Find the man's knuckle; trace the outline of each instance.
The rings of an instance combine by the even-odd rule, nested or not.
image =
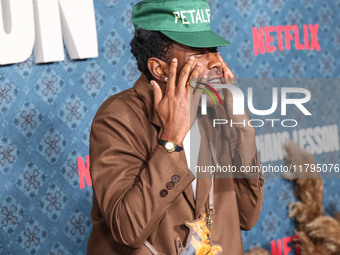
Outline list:
[[[176,102],[176,97],[169,97],[168,101],[170,105],[171,104],[172,104]]]
[[[181,100],[183,96],[183,92],[182,91],[178,91],[180,92],[177,92],[176,97],[176,99],[180,101]]]
[[[183,76],[187,75],[187,71],[183,70],[184,71],[181,71],[180,75]]]

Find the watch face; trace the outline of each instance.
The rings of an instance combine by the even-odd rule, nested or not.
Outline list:
[[[174,142],[170,141],[167,141],[165,145],[166,150],[170,152],[175,150],[175,146]]]

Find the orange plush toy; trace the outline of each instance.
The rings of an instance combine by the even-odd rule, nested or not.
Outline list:
[[[200,218],[192,222],[186,222],[186,225],[190,228],[190,233],[188,239],[188,243],[185,249],[181,249],[182,245],[178,238],[178,246],[180,251],[180,255],[218,255],[222,253],[222,248],[218,245],[210,245],[210,231],[206,224],[206,215],[207,214],[203,213]]]

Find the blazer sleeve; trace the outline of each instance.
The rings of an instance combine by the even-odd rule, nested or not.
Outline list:
[[[234,181],[234,185],[236,193],[238,208],[239,210],[240,226],[242,230],[249,230],[254,227],[259,218],[262,206],[264,195],[264,175],[262,170],[260,160],[257,152],[253,160],[251,168],[247,168],[254,170],[248,172],[241,168],[242,166],[246,166],[240,154],[236,147],[234,150],[233,164],[238,171],[235,175]]]
[[[146,147],[151,145],[151,141],[142,141],[136,125],[132,126],[128,121],[124,121],[123,116],[116,117],[109,114],[105,114],[94,119],[92,126],[90,138],[90,170],[93,186],[94,194],[104,219],[110,228],[114,240],[132,248],[139,248],[156,228],[163,215],[172,203],[187,187],[194,180],[194,176],[183,161],[176,162],[163,147],[158,145],[150,151],[146,152]],[[175,187],[170,190],[166,188],[166,184],[171,181],[175,182]]]

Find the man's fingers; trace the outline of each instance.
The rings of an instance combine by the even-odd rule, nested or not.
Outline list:
[[[178,62],[177,58],[173,58],[170,65],[168,81],[166,88],[165,94],[172,95],[174,95],[176,88],[176,80],[177,66]]]
[[[192,72],[188,81],[193,82],[197,82],[199,78],[200,73],[202,66],[203,65],[199,62],[197,62]],[[192,85],[190,84],[186,85],[187,92],[188,90],[189,92]]]
[[[160,87],[156,81],[152,80],[150,83],[152,87],[154,95],[154,107],[157,108],[163,97],[161,88]]]
[[[219,60],[222,64],[223,76],[226,81],[227,82],[229,81],[227,81],[229,78],[229,76],[225,61],[224,61],[219,52],[218,52],[217,56]]]
[[[193,63],[195,58],[192,56],[191,55],[181,70],[179,76],[178,83],[176,91],[179,92],[184,92],[185,90],[186,85],[188,80],[189,75],[191,71]]]
[[[197,81],[199,77],[200,71],[202,67],[202,63],[198,62],[197,62],[190,76],[190,79],[194,81]]]
[[[196,74],[194,74],[190,77],[191,81],[190,92],[191,107],[195,106],[197,104],[198,106],[198,103],[204,91],[202,88],[206,87],[205,86],[199,83],[206,83],[207,81],[207,75],[203,75],[205,76],[202,78],[196,77]]]
[[[204,90],[201,89],[205,87],[205,86],[201,84],[197,83],[196,86],[196,88],[194,92],[193,93],[193,99],[195,100],[199,100],[201,97],[204,91]],[[200,82],[206,84],[207,82],[207,75],[203,75],[205,76],[202,78]]]
[[[223,73],[225,80],[228,83],[234,83],[235,81],[235,76],[231,70],[225,62],[219,52],[218,53],[218,57],[221,63],[222,63]]]

